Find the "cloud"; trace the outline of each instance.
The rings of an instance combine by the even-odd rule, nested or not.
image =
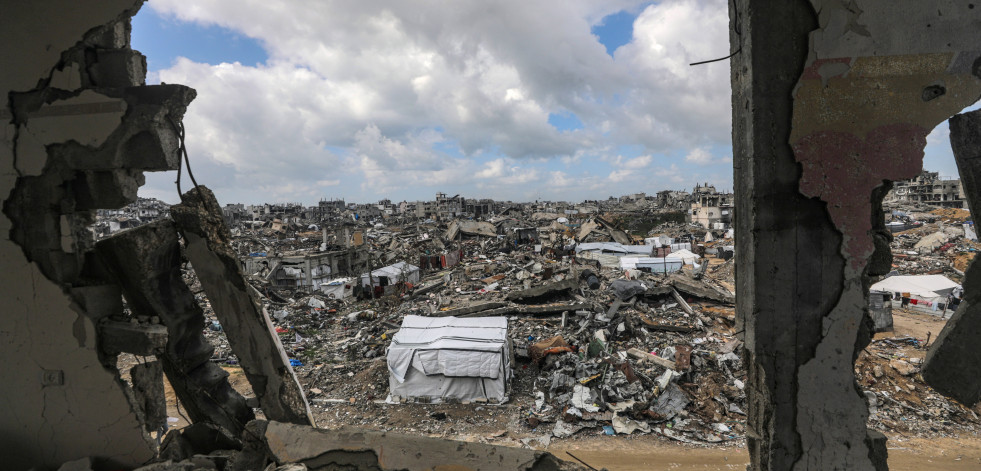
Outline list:
[[[531,3],[513,0],[456,3],[452,7],[419,0],[347,2],[286,0],[275,2],[212,0],[154,0],[145,7],[179,20],[221,26],[257,39],[270,56],[267,63],[252,67],[236,63],[210,65],[179,59],[166,69],[150,72],[164,82],[188,84],[199,91],[186,116],[189,151],[234,174],[224,192],[233,200],[256,198],[255,187],[269,190],[259,196],[317,200],[325,189],[370,201],[385,197],[427,198],[441,187],[478,188],[489,196],[510,197],[517,187],[540,184],[545,198],[551,198],[549,182],[575,180],[581,183],[566,193],[554,186],[554,197],[617,190],[603,182],[629,180],[626,172],[670,165],[664,155],[693,148],[727,147],[730,137],[728,62],[692,67],[687,63],[728,54],[728,20],[725,0],[668,0],[655,4],[637,0],[545,0]],[[637,12],[632,40],[610,56],[590,30],[606,16],[621,10]],[[621,159],[609,178],[590,177],[609,150],[626,146],[639,149],[640,156]],[[583,128],[561,133],[547,122],[551,112],[577,115]],[[724,159],[697,157],[689,163],[709,166],[724,163]]]
[[[699,166],[704,166],[728,163],[732,161],[731,156],[716,157],[705,148],[695,148],[688,153],[685,158],[685,161],[692,163]]]

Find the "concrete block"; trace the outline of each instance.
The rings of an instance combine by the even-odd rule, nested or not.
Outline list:
[[[976,257],[967,268],[963,282],[964,298],[927,352],[922,369],[922,376],[927,383],[939,392],[969,406],[976,404],[981,400],[981,351],[976,347],[981,341],[981,263]],[[981,208],[981,136],[981,112],[974,111],[958,115],[950,119],[951,144],[962,181],[963,188],[972,212]]]
[[[389,433],[345,427],[335,430],[324,430],[311,427],[270,421],[264,435],[264,440],[273,459],[280,465],[293,463],[306,465],[310,469],[346,469],[413,470],[455,469],[508,470],[585,469],[574,464],[560,461],[549,453],[535,450],[440,439],[404,434]]]
[[[96,51],[94,62],[90,61],[87,69],[92,86],[111,88],[121,88],[141,85],[145,83],[146,69],[146,58],[140,52],[129,49],[105,49]]]
[[[99,324],[99,347],[106,353],[112,355],[122,352],[143,356],[158,355],[165,352],[168,341],[167,327],[161,325],[144,324],[107,320]]]
[[[242,397],[227,383],[228,374],[209,361],[214,349],[203,336],[204,322],[203,312],[181,275],[181,251],[176,230],[172,221],[160,220],[153,223],[119,233],[96,244],[96,250],[101,263],[121,286],[130,308],[136,315],[157,316],[166,327],[169,335],[165,352],[158,357],[179,399],[186,409],[192,421],[208,421],[219,425],[234,435],[240,434],[244,427],[254,416]]]
[[[76,173],[77,177],[72,183],[73,195],[76,201],[76,209],[81,210],[108,209],[121,208],[136,199],[139,187],[146,181],[141,171],[127,169],[103,171],[84,171]]]
[[[130,372],[132,381],[133,392],[137,400],[137,404],[142,410],[144,418],[144,428],[149,432],[156,432],[166,427],[168,417],[163,379],[163,370],[162,363],[157,360],[145,363],[139,364],[131,368]]]

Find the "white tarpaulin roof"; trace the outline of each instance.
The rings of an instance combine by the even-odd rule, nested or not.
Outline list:
[[[372,278],[377,279],[380,277],[386,277],[393,281],[400,281],[417,282],[418,278],[415,274],[419,272],[420,268],[403,261],[384,267],[372,271],[370,274]],[[369,274],[362,274],[360,278],[363,285],[368,285]]]
[[[907,292],[916,297],[925,299],[934,298],[947,295],[954,289],[960,287],[960,285],[941,275],[911,275],[907,276],[892,276],[872,285],[870,289],[876,291],[896,292],[903,293]]]
[[[390,383],[392,394],[404,397],[428,397],[436,400],[446,397],[453,397],[457,399],[492,398],[501,401],[505,400],[505,381],[510,375],[509,341],[507,336],[508,322],[506,317],[461,318],[451,317],[428,317],[408,315],[404,318],[401,328],[394,336],[387,353],[387,363],[390,374]]]
[[[443,355],[442,363],[453,362],[452,355],[462,355],[467,351],[500,353],[507,342],[507,317],[466,318],[446,317],[437,318],[407,315],[404,319],[401,329],[394,335],[387,357],[390,372],[397,378],[403,381],[407,370],[411,366],[413,354],[419,351],[429,351],[445,349],[453,354]],[[498,377],[496,372],[487,372],[486,377]]]
[[[700,257],[694,253],[690,251],[685,249],[680,249],[682,250],[673,251],[667,255],[667,258],[674,258],[683,260],[687,264],[694,264]]]

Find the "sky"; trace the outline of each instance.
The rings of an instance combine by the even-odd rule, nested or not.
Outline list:
[[[213,189],[221,203],[299,202],[312,205],[321,199],[343,198],[351,202],[432,200],[437,192],[512,201],[555,200],[578,201],[669,189],[689,191],[703,181],[729,191],[732,187],[729,64],[725,61],[691,67],[687,64],[729,55],[727,0],[666,0],[659,2],[624,0],[487,0],[447,4],[417,0],[361,1],[149,0],[133,20],[132,46],[148,58],[148,83],[182,83],[198,90],[185,116],[186,144],[196,181]],[[956,175],[943,124],[928,138],[926,167],[946,175]],[[175,172],[149,173],[139,195],[176,203]]]

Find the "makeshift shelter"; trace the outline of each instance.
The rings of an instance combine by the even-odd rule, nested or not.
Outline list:
[[[414,284],[418,284],[420,279],[420,268],[405,262],[398,262],[398,263],[374,270],[368,274],[361,274],[360,281],[361,286],[382,287],[386,289],[386,294],[390,294],[387,287],[394,286],[401,282]]]
[[[513,374],[511,370],[511,345],[507,334],[509,321],[504,317],[463,318],[449,317],[429,317],[406,315],[400,330],[395,334],[387,351],[387,363],[390,374],[390,396],[388,400],[393,403],[405,400],[432,403],[485,400],[494,403],[506,402],[509,384]]]
[[[893,331],[892,302],[890,302],[893,296],[892,293],[880,291],[871,291],[869,298],[869,311],[874,323],[874,328],[875,332]]]
[[[695,265],[700,257],[696,254],[690,251],[685,249],[680,249],[682,250],[673,251],[667,255],[667,258],[681,259],[684,263],[690,265]]]
[[[352,278],[338,278],[322,284],[320,286],[322,292],[331,299],[343,299],[349,297],[353,294],[353,288],[354,284]]]
[[[871,286],[870,291],[888,292],[893,294],[894,299],[902,299],[903,305],[907,304],[930,310],[944,309],[947,299],[960,285],[941,275],[910,275],[908,276],[891,276]]]

